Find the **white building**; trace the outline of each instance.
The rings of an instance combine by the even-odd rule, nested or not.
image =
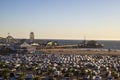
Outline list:
[[[30,35],[30,42],[33,43],[34,43],[34,32],[31,32]]]
[[[28,44],[28,43],[25,42],[19,46],[22,48],[26,48],[29,53],[32,53],[36,51],[36,48],[35,47]]]
[[[23,48],[26,47],[24,48],[30,47],[32,46],[25,42],[19,46],[22,48]]]

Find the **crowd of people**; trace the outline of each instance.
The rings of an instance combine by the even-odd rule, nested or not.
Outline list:
[[[59,80],[120,80],[120,56],[110,55],[105,55],[95,54],[91,55],[85,54],[11,54],[9,55],[1,55],[0,58],[0,80],[4,79],[17,80],[38,80]]]

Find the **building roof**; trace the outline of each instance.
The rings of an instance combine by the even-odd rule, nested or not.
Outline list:
[[[36,43],[32,43],[31,45],[34,46],[38,46],[40,44]]]
[[[24,43],[19,46],[21,47],[31,47],[28,43],[24,42]]]

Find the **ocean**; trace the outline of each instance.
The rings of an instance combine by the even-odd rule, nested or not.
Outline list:
[[[99,43],[104,44],[104,49],[115,49],[120,50],[120,41],[116,41],[108,40],[95,40]],[[74,44],[78,44],[82,42],[82,40],[61,40],[47,39],[41,39],[36,41],[43,42],[43,41],[46,42],[51,41],[55,41],[59,43],[59,45],[68,45],[66,44],[70,45]]]

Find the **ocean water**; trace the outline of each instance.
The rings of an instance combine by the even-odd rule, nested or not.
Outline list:
[[[116,41],[108,40],[97,40],[98,43],[104,44],[104,49],[110,49],[108,48],[113,49],[119,49],[120,51],[120,41]],[[82,40],[59,40],[49,39],[51,40],[47,39],[45,40],[39,40],[39,42],[42,41],[46,42],[51,41],[55,41],[59,43],[60,45],[67,44],[72,45],[73,44],[77,44],[82,42]]]

